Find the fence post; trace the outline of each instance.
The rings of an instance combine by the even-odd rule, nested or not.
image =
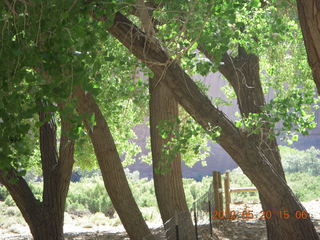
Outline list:
[[[198,240],[198,236],[197,221],[197,217],[196,208],[196,204],[194,201],[193,205],[194,211],[194,218],[195,228],[196,240]]]
[[[224,182],[225,198],[225,214],[226,218],[229,218],[230,212],[231,195],[230,192],[230,177],[229,172],[228,170],[225,174]]]
[[[221,173],[217,171],[213,171],[213,179],[214,197],[214,206],[215,204],[214,211],[218,212],[223,210],[223,204],[222,191],[219,189],[222,189],[221,177]]]
[[[175,224],[176,236],[176,240],[179,240],[179,227],[178,218],[178,214],[176,210],[175,215]]]
[[[212,220],[211,207],[211,202],[209,199],[208,203],[209,211],[209,216],[210,230],[210,235],[213,236],[212,224]]]

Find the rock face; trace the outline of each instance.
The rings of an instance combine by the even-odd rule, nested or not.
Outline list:
[[[187,178],[192,178],[199,180],[204,176],[212,175],[212,171],[216,170],[223,172],[229,169],[233,169],[237,167],[237,165],[225,151],[217,144],[209,143],[211,150],[211,154],[206,160],[207,166],[203,167],[198,161],[191,169],[182,162],[183,176]],[[195,79],[200,80],[208,87],[208,96],[215,98],[227,99],[221,89],[223,87],[228,83],[222,78],[220,73],[212,73],[205,77],[195,76]],[[318,126],[310,132],[310,135],[305,137],[299,135],[299,141],[290,146],[300,150],[304,150],[313,146],[320,149],[320,127]],[[134,130],[138,138],[134,141],[141,147],[143,155],[149,153],[145,148],[145,142],[147,137],[149,137],[149,129],[147,125],[140,124],[135,127]],[[128,167],[130,171],[139,171],[141,177],[152,178],[152,167],[138,160],[133,164]],[[239,112],[239,110],[235,99],[230,106],[223,106],[219,107],[230,119],[235,120],[237,119],[234,113]],[[273,97],[272,93],[265,95],[266,101],[270,101]],[[319,122],[320,118],[320,113],[319,109],[316,113],[316,121]],[[281,145],[287,145],[279,139],[278,142]]]

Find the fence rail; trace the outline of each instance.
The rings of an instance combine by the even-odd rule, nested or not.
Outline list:
[[[253,187],[250,187],[246,188],[236,188],[228,190],[231,192],[229,193],[240,192],[255,192],[259,191],[255,188]]]
[[[226,213],[230,213],[231,195],[231,193],[248,192],[258,192],[258,190],[256,188],[252,187],[234,188],[230,188],[230,175],[228,171],[227,173],[226,171],[224,180],[225,204],[225,211]],[[219,193],[214,193],[217,194]],[[221,210],[223,210],[222,208]]]

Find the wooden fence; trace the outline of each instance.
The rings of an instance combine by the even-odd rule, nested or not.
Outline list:
[[[231,193],[246,192],[257,192],[257,189],[253,187],[237,188],[230,188],[230,176],[229,171],[225,173],[224,181],[224,185],[225,205],[225,213],[230,213],[231,195]],[[224,210],[223,205],[223,194],[221,177],[221,173],[217,171],[213,171],[213,183],[214,203],[214,211],[218,211],[219,212]]]

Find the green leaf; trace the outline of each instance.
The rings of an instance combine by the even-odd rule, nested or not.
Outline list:
[[[299,136],[297,135],[292,136],[292,139],[291,139],[293,142],[298,141]]]

